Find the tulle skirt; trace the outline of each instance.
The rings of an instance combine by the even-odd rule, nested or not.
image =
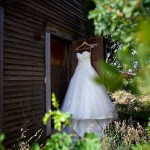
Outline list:
[[[85,68],[78,66],[76,69],[74,74],[71,80],[65,97],[62,105],[61,110],[63,112],[68,112],[72,114],[73,115],[72,120],[73,129],[74,129],[77,134],[78,135],[82,137],[83,137],[85,132],[94,132],[100,136],[102,132],[105,127],[115,118],[117,118],[117,112],[114,105],[112,103],[103,86],[98,84],[94,81],[94,77],[98,76],[97,75],[96,71],[94,69],[91,65],[87,65]]]

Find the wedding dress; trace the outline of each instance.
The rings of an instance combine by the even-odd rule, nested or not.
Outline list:
[[[77,58],[78,60],[78,64],[76,68],[75,72],[71,80],[65,97],[62,105],[61,110],[63,112],[68,112],[72,114],[72,125],[74,130],[77,134],[79,136],[83,137],[85,132],[94,132],[100,136],[101,136],[103,129],[115,118],[117,118],[117,112],[114,105],[113,105],[108,96],[103,85],[100,85],[95,82],[94,79],[97,75],[96,71],[94,69],[91,64],[91,53],[85,50],[82,54],[78,53],[76,53]]]

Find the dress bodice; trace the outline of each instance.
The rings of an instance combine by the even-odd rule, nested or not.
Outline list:
[[[78,61],[78,66],[84,65],[88,66],[86,65],[91,65],[91,53],[87,51],[82,52],[84,53],[76,53],[76,54]]]

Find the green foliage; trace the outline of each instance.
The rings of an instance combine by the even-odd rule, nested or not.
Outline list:
[[[58,102],[54,93],[52,93],[52,104],[54,108],[59,109],[59,102]]]
[[[58,149],[63,150],[70,149],[72,145],[72,141],[71,136],[65,133],[66,132],[59,133],[59,132],[57,133],[52,135],[51,138],[48,139],[45,146],[44,146],[43,150],[60,150]]]
[[[99,150],[100,145],[99,142],[99,137],[93,133],[86,133],[83,139],[81,140],[76,137],[76,135],[71,135],[67,134],[64,132],[59,132],[54,134],[47,140],[46,145],[41,149],[44,150],[65,150],[69,149],[76,150]],[[46,124],[49,118],[50,118],[51,116],[54,121],[54,127],[59,131],[68,124],[71,117],[72,116],[68,113],[62,113],[59,109],[59,105],[54,93],[52,93],[52,103],[53,107],[57,110],[51,110],[47,113],[45,115],[43,119],[44,124]],[[38,150],[38,145],[34,145],[33,150]],[[62,124],[63,122],[63,126]]]
[[[52,93],[52,103],[53,107],[57,110],[49,110],[49,112],[45,114],[44,118],[43,116],[43,121],[45,125],[46,125],[46,124],[50,118],[51,116],[54,121],[54,125],[55,129],[57,129],[59,132],[63,126],[64,127],[68,124],[70,119],[71,119],[71,114],[67,113],[69,112],[65,113],[62,113],[59,109],[59,104],[54,93]]]
[[[4,134],[1,134],[0,132],[0,150],[5,150],[5,149],[2,143],[5,138]]]
[[[118,90],[119,88],[129,90],[135,94],[143,94],[150,95],[150,80],[149,76],[150,70],[150,29],[149,31],[150,23],[150,15],[149,11],[150,5],[150,0],[111,0],[107,1],[101,0],[94,0],[96,7],[94,10],[90,11],[89,15],[89,19],[93,19],[95,27],[95,35],[102,35],[108,37],[110,36],[114,42],[119,42],[119,47],[116,55],[122,67],[119,66],[115,68],[110,66],[109,64],[101,64],[99,68],[101,69],[102,75],[100,79],[97,79],[99,82],[104,84],[107,90],[112,91]],[[146,142],[144,142],[133,147],[134,150],[138,150],[142,149],[145,150],[150,149],[150,145]]]
[[[97,135],[93,133],[87,133],[83,136],[85,137],[81,140],[78,140],[75,142],[73,150],[100,150],[100,143],[99,139]]]
[[[99,0],[94,0],[96,7],[94,10],[90,11],[89,15],[89,19],[93,19],[95,27],[95,35],[111,36],[113,41],[116,41],[120,43],[120,45],[116,54],[120,64],[123,66],[118,70],[119,66],[114,69],[107,69],[111,67],[107,63],[104,67],[100,66],[101,72],[109,72],[105,74],[105,79],[109,79],[112,73],[112,78],[111,82],[106,83],[102,78],[101,81],[109,91],[114,91],[119,88],[126,89],[127,85],[132,93],[139,94],[139,92],[150,94],[150,80],[149,76],[150,68],[150,35],[149,29],[150,23],[150,18],[146,8],[150,6],[150,0],[143,1],[141,0],[111,0],[107,1]],[[118,72],[118,76],[120,81],[114,80],[114,76],[116,76],[116,69]],[[110,88],[110,83],[119,85],[113,87],[115,88]],[[120,78],[121,74],[126,76],[121,77]]]
[[[62,127],[66,126],[68,124],[71,117],[71,114],[67,113],[63,113],[59,110],[55,110],[55,111],[50,110],[48,113],[46,113],[43,119],[44,124],[46,125],[47,122],[50,118],[51,116],[54,121],[54,125],[55,129],[58,129],[56,130],[60,131]]]
[[[36,143],[32,145],[30,149],[31,150],[40,150],[40,147],[38,143]]]
[[[149,150],[150,148],[150,144],[145,142],[146,143],[140,144],[138,144],[131,149],[135,150]]]
[[[118,111],[119,116],[119,120],[123,120],[130,121],[131,119],[135,121],[141,123],[139,124],[144,124],[148,122],[149,121],[150,107],[150,97],[145,95],[136,96],[128,92],[124,91],[117,91],[115,92],[110,94],[111,99],[112,99],[114,104],[116,107]]]
[[[41,149],[44,150],[100,150],[100,146],[99,139],[95,134],[91,133],[86,133],[83,139],[80,139],[82,140],[75,138],[77,137],[74,137],[74,141],[72,140],[71,135],[69,135],[64,132],[60,132],[59,134],[59,132],[54,134],[47,140],[46,145]]]
[[[97,77],[96,79],[99,83],[103,83],[106,87],[108,91],[117,90],[121,88],[119,87],[123,85],[123,80],[120,80],[124,77],[117,71],[116,67],[112,66],[108,64],[102,63],[100,63],[100,67],[102,71],[103,70],[101,73],[101,78]],[[113,81],[112,80],[116,82],[113,84],[109,84]]]

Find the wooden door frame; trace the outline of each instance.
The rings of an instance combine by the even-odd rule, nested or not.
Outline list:
[[[50,54],[51,52],[50,48],[51,44],[51,35],[54,35],[63,39],[70,41],[72,44],[73,38],[71,37],[73,37],[72,33],[69,33],[65,30],[64,29],[49,22],[46,23],[45,41],[45,67],[46,65],[45,70],[46,68],[45,75],[46,92],[46,112],[48,112],[51,107],[51,73],[50,75],[51,71],[50,63],[51,61],[51,56]],[[51,132],[51,121],[50,119],[46,127],[46,136],[49,136]],[[70,46],[69,49],[71,48]]]
[[[51,70],[50,65],[50,57],[51,59],[50,52],[50,48],[51,42],[50,44],[51,38],[51,34],[48,32],[46,32],[45,35],[45,82],[46,88],[45,86],[46,90],[46,112],[48,112],[51,108],[51,79],[50,81],[51,77],[51,73],[50,75]],[[46,136],[49,136],[51,132],[51,119],[49,119],[48,123],[47,121],[46,130]]]
[[[1,5],[0,7],[0,131],[2,131],[3,117],[3,37],[4,23],[4,9]]]

